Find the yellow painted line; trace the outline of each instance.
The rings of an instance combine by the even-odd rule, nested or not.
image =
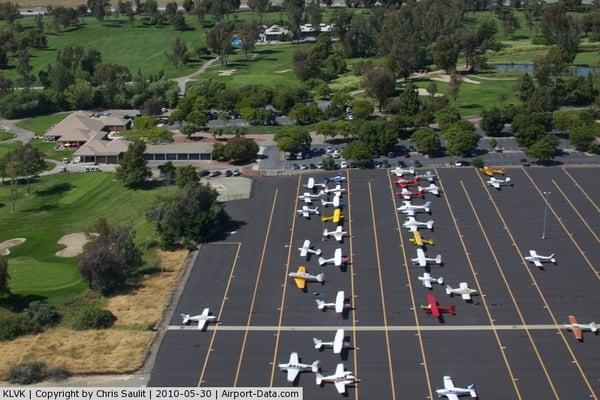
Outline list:
[[[371,210],[373,234],[376,251],[376,259],[378,270],[380,293],[382,303],[382,307],[384,327],[388,327],[384,293],[383,278],[382,274],[378,241],[373,201],[372,188],[371,182],[368,182],[369,194]],[[386,328],[385,335],[387,352],[389,375],[392,393],[392,400],[396,399],[394,379],[392,364],[392,356],[388,331]]]
[[[573,210],[578,216],[581,221],[587,228],[594,237],[598,243],[600,240],[597,235],[594,231],[589,225],[586,220],[580,213],[568,197],[560,187],[554,179],[552,179],[553,184],[554,184],[563,197],[569,204],[570,206]],[[559,219],[560,224],[563,225],[563,221]]]
[[[229,289],[231,284],[231,282],[237,263],[239,257],[239,253],[241,246],[241,242],[218,242],[224,244],[233,244],[237,245],[237,247],[225,290],[217,318],[219,322],[220,321]],[[207,352],[201,371],[200,377],[197,386],[201,386],[204,380],[204,377],[211,353],[212,353],[213,349],[214,340],[218,330],[218,323],[214,327],[213,333],[210,340],[209,345]]]
[[[400,247],[402,250],[404,264],[409,290],[415,322],[417,330],[417,334],[423,365],[428,391],[428,399],[434,399],[433,391],[428,369],[427,360],[419,321],[417,312],[417,308],[414,295],[407,257],[402,234],[402,229],[398,215],[396,199],[393,184],[391,178],[391,174],[388,173],[388,181],[393,204],[393,211],[395,216],[400,243]]]
[[[495,262],[498,271],[501,277],[514,305],[522,325],[525,327],[526,334],[540,364],[556,400],[560,398],[559,397],[552,380],[548,372],[547,368],[535,343],[531,334],[530,329],[526,325],[524,317],[500,263],[485,229],[484,228],[478,213],[475,208],[466,188],[462,180],[461,181],[461,185],[471,209],[476,219],[483,236]]]
[[[528,174],[523,167],[522,170],[542,198],[545,203],[549,208],[571,241],[577,249],[581,255],[596,278],[600,281],[600,272],[591,262],[574,238],[572,233],[568,230],[555,210],[547,199],[543,195],[541,191],[529,174]]]
[[[290,238],[288,248],[288,253],[283,280],[283,286],[281,302],[279,309],[278,328],[275,335],[276,337],[272,360],[272,366],[269,386],[273,387],[274,378],[277,364],[276,359],[278,351],[283,315],[288,278],[289,269],[293,247],[293,242],[297,215],[296,211],[298,207],[298,200],[302,175],[298,175],[297,183],[296,196],[292,213],[292,225],[290,231]]]
[[[347,216],[349,240],[349,256],[351,280],[351,290],[352,300],[354,307],[352,311],[352,339],[353,345],[356,349],[358,346],[356,337],[356,328],[355,285],[355,280],[353,248],[352,216],[351,207],[351,186],[349,169],[346,170],[347,180]],[[353,354],[355,376],[360,376],[358,370],[358,364],[357,360],[358,352],[354,351]],[[359,385],[355,385],[355,399],[359,400]]]
[[[564,344],[572,358],[572,363],[576,366],[590,393],[590,397],[591,397],[597,400],[598,398],[593,389],[588,379],[569,344],[562,330],[544,295],[541,290],[539,285],[522,254],[516,241],[489,190],[486,184],[478,174],[479,179],[503,224],[505,230],[509,236],[516,252],[521,260],[522,265],[529,275],[539,295],[542,300],[547,311],[553,322],[557,327],[559,335],[562,339]]]
[[[278,187],[275,191],[273,199],[272,206],[269,218],[261,255],[258,270],[256,276],[254,288],[247,320],[245,332],[244,333],[240,355],[237,367],[233,386],[237,387],[241,366],[245,350],[249,329],[251,323],[255,301],[263,265],[270,233],[273,216],[278,196]]]
[[[522,399],[517,383],[517,380],[514,375],[506,354],[504,346],[495,327],[495,323],[488,306],[485,294],[480,284],[471,258],[469,255],[463,236],[459,227],[449,200],[448,192],[445,189],[441,178],[436,168],[435,173],[438,177],[438,181],[444,194],[444,198],[451,215],[457,235],[461,243],[464,253],[469,265],[475,283],[486,312],[488,319],[489,320],[500,351],[511,380],[517,399]],[[461,180],[461,186],[463,183]]]
[[[591,198],[588,194],[580,185],[577,181],[572,175],[572,174],[568,172],[566,168],[562,167],[561,168],[566,175],[572,180],[575,185],[582,193],[597,211],[598,212],[600,213],[600,208]]]

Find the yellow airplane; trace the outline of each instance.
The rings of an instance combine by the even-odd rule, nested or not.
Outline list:
[[[332,216],[328,217],[322,216],[321,219],[322,222],[326,222],[330,221],[335,223],[339,223],[343,218],[343,214],[342,216],[341,211],[338,207],[334,212]]]
[[[432,239],[423,239],[419,231],[418,230],[413,232],[413,237],[409,239],[412,244],[416,246],[422,246],[425,244],[434,245],[434,240]]]
[[[499,175],[503,175],[505,174],[505,170],[504,168],[494,169],[488,166],[484,166],[483,168],[480,168],[480,171],[483,172],[484,175],[490,176]]]
[[[306,290],[306,282],[310,281],[314,281],[322,283],[324,282],[325,275],[322,273],[315,275],[309,274],[304,266],[299,266],[297,271],[289,273],[289,277],[293,278],[296,285],[299,289]]]

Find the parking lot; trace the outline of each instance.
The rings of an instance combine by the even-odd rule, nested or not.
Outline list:
[[[600,394],[600,337],[586,331],[581,344],[562,326],[572,314],[581,322],[600,321],[600,238],[600,188],[597,184],[599,168],[507,168],[514,185],[497,190],[485,185],[486,178],[473,168],[434,169],[443,192],[440,197],[425,195],[432,203],[432,215],[417,215],[418,221],[435,220],[434,231],[422,230],[423,237],[436,240],[426,251],[428,258],[441,253],[444,263],[430,272],[454,287],[461,281],[480,292],[471,303],[446,295],[443,285],[427,290],[417,278],[424,271],[409,260],[417,255],[408,231],[401,226],[406,217],[395,210],[402,204],[388,170],[346,170],[344,228],[349,233],[341,245],[332,239],[322,241],[322,229],[335,227],[312,216],[309,221],[296,214],[307,176],[256,178],[250,199],[230,202],[226,209],[241,226],[224,241],[203,245],[160,348],[149,386],[289,386],[276,364],[288,361],[291,351],[297,351],[305,364],[320,359],[323,373],[332,373],[340,361],[361,380],[349,390],[349,397],[369,399],[434,399],[445,375],[451,375],[457,387],[475,383],[480,399],[597,399]],[[338,246],[350,257],[348,267],[342,271],[332,266],[319,267],[315,257],[306,261],[297,250],[307,238],[329,258]],[[344,328],[353,348],[339,356],[330,350],[314,350],[312,337],[331,340],[337,328]],[[302,264],[311,273],[326,272],[326,284],[310,283],[306,292],[299,291],[287,274]],[[344,290],[353,307],[347,315],[318,311],[314,299],[333,301],[337,290]],[[201,332],[192,326],[182,327],[180,313],[198,314],[207,306],[220,322]],[[336,398],[334,386],[316,387],[312,373],[298,376],[306,399]],[[456,304],[457,315],[445,315],[442,323],[419,309],[431,292],[442,305]],[[556,253],[557,265],[547,264],[540,270],[522,258],[531,248],[544,255]],[[546,239],[542,239],[544,215],[547,211]],[[329,216],[333,209],[320,207],[322,213]]]

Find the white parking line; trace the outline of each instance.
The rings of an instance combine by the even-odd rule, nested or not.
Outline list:
[[[494,329],[499,330],[552,330],[561,329],[562,326],[548,324],[546,325],[448,325],[418,326],[419,330],[430,331],[490,331]],[[354,328],[351,326],[275,326],[240,326],[218,325],[218,330],[231,331],[268,331],[334,331],[341,328],[350,331]],[[413,325],[401,325],[397,326],[356,326],[356,331],[417,331],[417,326]],[[174,331],[198,331],[197,326],[175,325],[170,325],[167,330]],[[215,327],[208,326],[206,330],[211,330]]]

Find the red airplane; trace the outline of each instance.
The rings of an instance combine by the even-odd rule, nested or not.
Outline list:
[[[456,312],[456,309],[454,305],[449,305],[451,306],[445,307],[439,306],[435,297],[431,294],[427,296],[428,306],[421,306],[421,308],[425,310],[427,314],[429,314],[436,318],[440,318],[442,313],[449,313],[455,316]]]
[[[397,196],[404,198],[405,200],[409,200],[414,197],[419,197],[423,198],[425,193],[423,190],[415,190],[411,191],[404,186],[403,185],[402,190],[403,191],[397,192]]]
[[[420,179],[418,178],[408,179],[400,177],[400,178],[397,179],[395,183],[399,186],[404,188],[405,187],[413,185],[417,185],[420,183]]]
[[[597,324],[595,322],[585,323],[578,323],[574,315],[569,315],[569,323],[564,326],[569,330],[571,330],[577,340],[583,341],[583,331],[590,331],[597,334],[598,330]]]

